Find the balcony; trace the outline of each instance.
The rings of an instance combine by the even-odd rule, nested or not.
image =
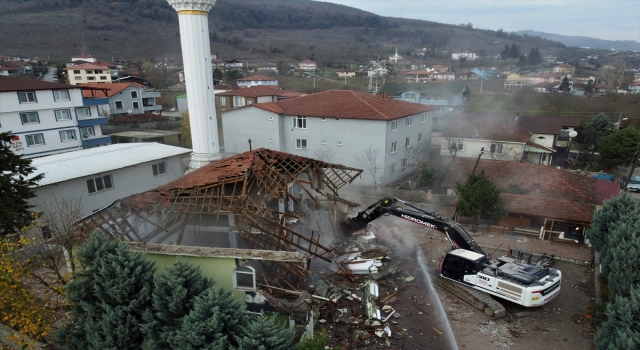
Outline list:
[[[96,136],[91,136],[87,138],[83,138],[81,141],[82,143],[82,147],[86,148],[90,147],[94,147],[105,144],[112,144],[111,136],[102,136],[94,137]]]
[[[78,121],[78,127],[85,127],[97,125],[101,125],[108,124],[108,118],[100,116],[95,117],[93,116],[88,116],[90,117],[86,117],[78,118],[77,123]]]
[[[143,103],[143,112],[161,111],[162,109],[162,105],[157,105],[155,102],[155,98],[143,97],[142,101]]]
[[[160,92],[150,91],[143,91],[141,95],[143,96],[141,96],[144,100],[145,98],[149,98],[153,99],[161,97],[161,93]]]

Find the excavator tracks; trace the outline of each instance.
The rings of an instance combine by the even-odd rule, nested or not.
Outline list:
[[[464,301],[480,310],[484,311],[488,315],[498,319],[503,317],[506,315],[506,311],[503,305],[494,299],[489,295],[480,291],[467,287],[440,277],[433,278],[434,283],[439,287],[451,293]]]

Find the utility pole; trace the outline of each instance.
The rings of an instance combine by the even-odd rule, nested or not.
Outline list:
[[[484,147],[482,147],[479,155],[474,166],[472,173],[472,175],[474,175],[478,165],[480,159],[484,153]]]
[[[631,170],[626,180],[622,189],[624,192],[627,188],[627,186],[637,167],[638,163],[638,151],[640,147],[640,143],[639,142],[634,155],[634,159],[632,163]]]

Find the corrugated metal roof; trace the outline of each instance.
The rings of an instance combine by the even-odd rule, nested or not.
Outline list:
[[[115,170],[155,160],[192,152],[188,149],[156,143],[123,143],[81,150],[32,159],[32,166],[37,169],[32,173],[33,176],[44,173],[44,178],[39,182],[39,186],[43,186],[73,179]]]

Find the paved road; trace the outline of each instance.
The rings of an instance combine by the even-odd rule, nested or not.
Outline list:
[[[52,67],[50,65],[48,72],[42,79],[42,81],[53,82],[55,81],[55,76],[57,69],[58,68]]]

